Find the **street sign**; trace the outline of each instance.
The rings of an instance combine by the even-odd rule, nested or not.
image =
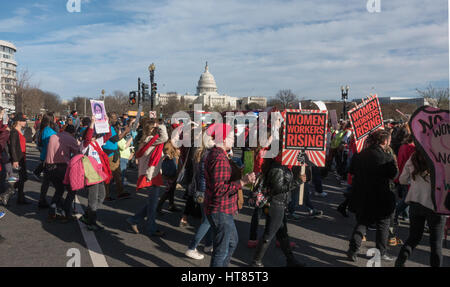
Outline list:
[[[157,112],[155,111],[149,111],[149,118],[157,118]]]

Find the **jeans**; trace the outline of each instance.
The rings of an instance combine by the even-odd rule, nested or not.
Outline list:
[[[128,159],[124,158],[120,158],[120,168],[122,179],[122,185],[127,177],[126,174],[128,163]]]
[[[428,224],[430,231],[430,235],[429,242],[431,251],[430,254],[430,266],[435,267],[440,267],[442,264],[442,246],[444,234],[444,227],[446,222],[445,217],[435,213],[431,210],[416,203],[412,203],[410,206],[410,229],[409,236],[405,243],[402,247],[397,260],[403,265],[411,255],[414,249],[420,242],[422,238],[426,221]]]
[[[211,259],[210,267],[227,267],[236,248],[238,243],[238,235],[236,227],[234,221],[233,215],[222,213],[220,212],[207,215],[207,218],[211,226],[213,233],[213,251]]]
[[[206,236],[205,242],[205,246],[211,246],[213,241],[212,235],[212,231],[210,228],[210,224],[208,220],[204,211],[204,207],[202,203],[201,207],[202,215],[202,220],[200,225],[193,239],[190,244],[189,243],[188,249],[192,250],[196,249],[196,248],[203,238]]]
[[[66,198],[63,203],[62,198],[64,194],[65,187],[63,183],[67,167],[66,163],[55,165],[47,166],[45,171],[46,175],[45,175],[53,185],[55,188],[55,192],[50,205],[56,204],[56,207],[61,208],[65,211],[67,217],[72,215],[72,204],[75,198],[76,192],[72,190],[68,185],[67,189],[68,193],[67,192]],[[50,208],[49,212],[52,216],[57,210]]]
[[[258,231],[259,221],[262,215],[263,209],[261,208],[255,207],[253,214],[251,219],[250,232],[249,240],[257,240],[258,235]]]
[[[405,203],[405,201],[408,191],[408,186],[404,185],[399,185],[399,190],[402,195],[402,197],[401,201],[397,204],[395,212],[395,218],[397,219],[400,215],[404,214],[407,217],[409,217],[409,208],[408,204]]]
[[[297,188],[293,190],[291,190],[291,200],[289,204],[288,205],[288,213],[290,214],[294,214],[298,205],[299,199],[299,189]],[[303,205],[307,207],[310,211],[315,209],[310,199],[309,184],[304,183],[304,192]]]
[[[387,250],[387,245],[389,234],[389,229],[391,221],[391,215],[389,217],[377,220],[375,221],[376,227],[376,247],[380,252],[381,256],[385,255]],[[373,222],[368,222],[362,218],[357,214],[356,217],[357,222],[350,240],[349,249],[350,253],[355,254],[359,251],[363,237],[366,233],[368,224],[369,226]]]
[[[88,206],[91,210],[95,212],[100,206],[103,202],[105,197],[105,188],[104,183],[101,183],[90,186],[87,187],[88,193]]]
[[[40,194],[40,198],[39,202],[41,203],[45,203],[46,201],[46,197],[50,184],[50,179],[47,172],[46,172],[44,168],[44,173],[43,180],[41,185]]]
[[[156,210],[161,189],[161,187],[157,186],[152,186],[148,188],[148,196],[147,203],[140,211],[130,218],[131,222],[137,224],[142,221],[147,217],[147,230],[151,236],[153,234],[157,231],[156,216]]]

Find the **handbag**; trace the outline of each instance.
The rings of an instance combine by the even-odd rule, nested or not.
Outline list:
[[[263,175],[260,175],[257,180],[252,190],[251,195],[251,196],[248,201],[248,204],[253,207],[260,208],[264,207],[269,201],[270,200],[269,195],[265,186],[264,185],[264,179]]]

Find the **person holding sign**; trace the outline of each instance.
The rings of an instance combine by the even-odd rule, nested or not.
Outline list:
[[[263,173],[267,175],[265,179],[265,184],[269,191],[270,198],[270,205],[268,211],[265,230],[262,238],[258,241],[258,245],[256,249],[252,264],[255,267],[263,267],[262,261],[267,250],[272,240],[275,235],[280,244],[280,246],[287,260],[287,266],[292,267],[304,267],[305,265],[297,261],[294,256],[287,231],[287,219],[285,211],[290,201],[292,187],[297,179],[294,178],[294,174],[297,174],[298,180],[304,183],[307,179],[305,174],[301,174],[292,170],[298,166],[291,169],[282,165],[282,152],[280,151],[279,155],[274,159],[266,159],[262,167]]]
[[[118,146],[118,142],[126,136],[131,130],[131,126],[134,124],[135,120],[132,120],[122,133],[119,134],[117,129],[118,117],[116,113],[111,113],[109,117],[110,125],[110,131],[105,137],[105,143],[102,147],[103,151],[108,155],[110,167],[117,190],[117,198],[120,199],[128,198],[131,194],[124,192],[122,181],[122,177],[120,167],[120,152]],[[110,184],[106,184],[106,196],[105,201],[111,201],[112,199],[110,196]],[[97,127],[96,130],[97,133]]]

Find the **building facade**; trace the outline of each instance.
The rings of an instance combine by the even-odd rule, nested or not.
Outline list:
[[[227,94],[219,94],[214,76],[209,71],[208,63],[206,63],[205,70],[201,75],[197,85],[197,90],[195,95],[191,95],[187,93],[183,95],[175,93],[161,93],[156,95],[156,104],[167,105],[172,98],[178,101],[183,101],[187,104],[201,104],[204,109],[207,105],[210,108],[222,107],[232,110],[239,108],[238,106],[244,106],[251,103],[255,103],[263,107],[267,107],[267,99],[260,97],[248,97],[240,99],[235,97],[228,96]]]
[[[15,98],[17,91],[17,63],[15,60],[15,54],[17,49],[12,43],[0,40],[0,105],[4,108],[9,112],[15,112]]]

